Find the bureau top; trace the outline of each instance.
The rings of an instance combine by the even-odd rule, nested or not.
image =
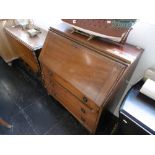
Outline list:
[[[66,37],[69,37],[76,40],[77,41],[94,48],[100,52],[102,54],[107,54],[112,57],[116,58],[121,61],[128,64],[131,64],[142,54],[143,50],[143,49],[132,45],[126,44],[122,46],[115,45],[104,41],[102,38],[99,38],[88,40],[88,37],[77,33],[72,33],[73,30],[74,29],[66,24],[62,23],[58,25],[50,28],[51,31],[55,31],[60,34],[63,35],[65,34]]]
[[[42,29],[40,29],[41,33],[40,32],[37,36],[33,37],[30,37],[28,33],[20,27],[18,26],[12,26],[10,27],[6,27],[5,29],[8,34],[12,36],[12,37],[20,42],[28,48],[33,51],[40,49],[41,49],[44,43],[47,33],[48,32]]]

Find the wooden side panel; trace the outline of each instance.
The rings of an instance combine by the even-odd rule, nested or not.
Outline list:
[[[13,50],[15,50],[18,54],[21,59],[24,60],[25,63],[31,68],[34,73],[37,73],[39,70],[39,65],[36,57],[31,50],[26,47],[21,43],[17,40],[12,37],[8,34],[7,34],[9,41],[12,46]]]

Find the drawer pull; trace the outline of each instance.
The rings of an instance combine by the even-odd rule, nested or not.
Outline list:
[[[81,112],[86,113],[85,109],[81,108]]]
[[[84,96],[83,98],[83,102],[86,103],[88,101],[87,97]]]

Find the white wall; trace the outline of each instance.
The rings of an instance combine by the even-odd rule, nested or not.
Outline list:
[[[53,26],[59,24],[61,21],[61,19],[53,19],[55,18],[51,19],[53,18],[49,19],[46,18],[42,19],[33,19],[34,23],[35,24],[47,30],[48,30],[50,26]]]
[[[134,26],[134,29],[131,31],[129,36],[128,37],[127,42],[134,45],[141,47],[144,49],[144,52],[133,74],[131,78],[130,83],[123,96],[121,100],[122,101],[123,98],[127,91],[131,86],[131,85],[136,83],[143,75],[145,70],[150,67],[155,68],[155,24],[147,23],[142,21],[138,21]],[[121,102],[120,102],[116,109],[115,110],[112,106],[110,110],[112,112],[117,116],[118,116],[119,109]]]
[[[155,24],[148,23],[143,21],[138,21],[134,26],[134,28],[130,33],[127,40],[128,43],[141,47],[145,50],[139,62],[131,79],[130,84],[127,89],[129,89],[132,84],[136,83],[137,80],[143,76],[145,70],[150,67],[154,67],[155,69]],[[34,19],[34,23],[46,29],[47,29],[51,26],[59,23],[60,21],[60,19]],[[110,111],[114,113],[117,117],[118,115],[118,113],[120,104],[116,107],[110,107]]]
[[[134,28],[131,32],[129,36],[127,41],[128,43],[142,47],[145,50],[133,75],[131,81],[134,82],[141,76],[148,67],[154,67],[155,69],[155,24],[151,24],[143,22],[137,22],[134,27]]]

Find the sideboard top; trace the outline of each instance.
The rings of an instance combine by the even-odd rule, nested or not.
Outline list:
[[[14,27],[16,26],[13,26],[9,27],[5,27],[6,32],[12,36],[14,38],[25,45],[28,48],[33,51],[37,50],[42,48],[47,34],[47,31],[43,29],[40,28],[41,33],[34,37],[30,37],[28,33],[20,27],[18,26]]]

